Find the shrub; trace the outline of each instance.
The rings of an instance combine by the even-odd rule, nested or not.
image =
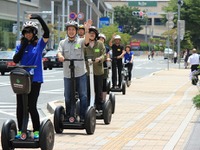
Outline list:
[[[200,94],[196,95],[193,99],[193,104],[198,108],[200,108]]]

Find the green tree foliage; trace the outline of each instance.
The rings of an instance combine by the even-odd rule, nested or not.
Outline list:
[[[134,16],[133,17],[132,12],[135,11],[141,11],[137,8],[129,7],[125,5],[121,6],[114,7],[114,20],[118,25],[123,27],[123,31],[124,33],[128,33],[132,35],[137,34],[141,29],[142,31],[142,29],[141,25],[144,24],[145,20],[143,19],[138,18],[140,17]]]
[[[181,47],[184,48],[188,48],[195,47],[198,49],[200,49],[200,30],[199,30],[196,28],[200,26],[200,18],[199,14],[200,10],[200,0],[184,0],[184,2],[182,6],[181,5],[180,15],[181,13],[180,18],[181,20],[185,20],[185,35],[184,39],[181,43]],[[177,0],[170,0],[168,7],[165,7],[164,10],[168,12],[178,12]],[[178,17],[176,13],[174,20],[176,26],[177,23],[177,19]]]
[[[125,45],[130,43],[131,36],[129,34],[125,33],[118,32],[118,27],[115,23],[114,25],[106,26],[105,26],[102,28],[100,30],[101,33],[105,34],[106,38],[106,44],[108,45],[109,42],[112,37],[112,36],[114,33],[121,36],[122,41],[122,45],[123,44]]]

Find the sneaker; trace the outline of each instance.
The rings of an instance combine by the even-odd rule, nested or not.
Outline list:
[[[35,131],[34,134],[34,139],[38,139],[39,137],[39,131]]]
[[[18,131],[16,137],[15,135],[15,139],[20,139],[22,132],[20,131]]]

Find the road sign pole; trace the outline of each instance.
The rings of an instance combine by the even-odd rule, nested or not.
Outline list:
[[[178,26],[178,30],[177,43],[178,56],[178,60],[179,68],[180,70],[180,22],[179,24],[180,20],[180,12],[181,4],[178,3],[178,23],[177,21]]]

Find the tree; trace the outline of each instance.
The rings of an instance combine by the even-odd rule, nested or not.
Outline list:
[[[142,31],[142,29],[141,25],[144,24],[145,20],[144,19],[140,19],[138,16],[134,16],[133,17],[132,12],[137,11],[139,12],[140,10],[137,8],[129,7],[125,5],[121,6],[118,6],[114,7],[114,20],[118,25],[123,27],[123,31],[124,33],[128,33],[132,35],[137,34],[141,29]]]
[[[196,28],[200,26],[199,11],[200,13],[200,0],[184,0],[184,2],[182,6],[181,5],[180,15],[181,13],[180,18],[181,20],[185,20],[185,35],[184,39],[181,43],[181,47],[183,48],[187,47],[185,48],[193,47],[190,45],[192,45],[198,49],[200,48],[200,30],[196,30],[198,29]],[[171,11],[172,12],[176,12],[178,11],[177,0],[171,0],[168,6],[163,9],[167,12]],[[174,20],[175,24],[177,24],[177,20],[178,16],[176,15]]]
[[[115,23],[114,25],[106,26],[102,26],[104,27],[100,29],[100,32],[104,34],[105,34],[106,38],[106,44],[108,45],[109,42],[112,37],[112,36],[115,32],[116,34],[121,36],[122,41],[122,45],[123,44],[125,45],[130,43],[131,36],[130,35],[126,33],[122,33],[118,31],[118,27]]]

